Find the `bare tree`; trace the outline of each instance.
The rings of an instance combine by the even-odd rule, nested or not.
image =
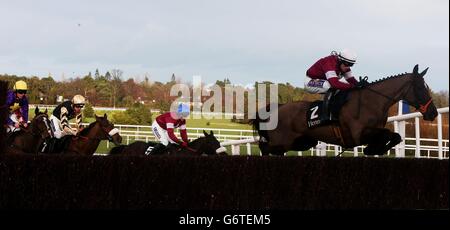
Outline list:
[[[114,109],[116,106],[116,101],[117,95],[120,89],[122,81],[121,76],[122,78],[123,72],[123,71],[119,69],[112,69],[110,75],[111,73],[112,81],[111,79],[112,94],[112,98],[113,104],[112,102]]]

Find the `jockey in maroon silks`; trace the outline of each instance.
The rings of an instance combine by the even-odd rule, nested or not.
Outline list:
[[[7,132],[12,132],[20,130],[20,126],[27,127],[29,106],[27,96],[26,98],[27,89],[27,85],[25,81],[19,80],[14,84],[13,91],[8,91],[7,94],[6,106],[9,108],[10,113],[7,120],[6,124]]]
[[[189,142],[187,134],[186,126],[186,122],[185,118],[189,116],[190,112],[189,105],[184,104],[180,104],[178,107],[176,112],[168,112],[158,116],[152,124],[152,130],[154,135],[160,142],[160,144],[156,145],[152,151],[153,152],[159,151],[170,144],[177,144],[184,147],[187,147]],[[179,140],[176,136],[174,132],[174,128],[179,128],[181,137],[182,140]]]
[[[322,118],[324,120],[330,120],[329,107],[329,102],[333,94],[337,90],[342,90],[340,91],[351,89],[357,86],[358,82],[352,75],[351,68],[356,62],[356,54],[349,50],[345,49],[338,53],[334,51],[328,56],[320,59],[309,68],[306,73],[305,88],[307,92],[325,94],[323,101]],[[344,77],[345,82],[339,80]]]

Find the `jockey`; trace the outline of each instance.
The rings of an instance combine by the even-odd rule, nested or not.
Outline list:
[[[66,101],[57,106],[53,112],[50,118],[53,131],[55,138],[59,139],[64,136],[69,135],[77,135],[77,132],[80,131],[82,119],[82,115],[81,110],[85,104],[85,98],[81,95],[75,95],[71,101]],[[69,123],[69,119],[70,120],[76,117],[76,127],[72,128]]]
[[[20,130],[20,126],[27,127],[28,125],[28,114],[29,106],[28,101],[26,96],[27,90],[27,85],[25,81],[20,80],[15,83],[13,87],[13,91],[9,90],[7,94],[6,106],[9,107],[10,114],[7,120],[7,132],[12,132]]]
[[[177,112],[168,112],[158,116],[152,124],[152,130],[156,138],[161,142],[162,146],[160,145],[155,146],[153,151],[157,151],[166,146],[170,143],[178,144],[184,147],[188,147],[188,138],[186,128],[186,122],[185,118],[189,116],[190,112],[189,105],[184,104],[180,104],[177,108]],[[182,141],[177,138],[174,133],[174,128],[179,128]]]
[[[320,59],[308,69],[306,73],[305,86],[306,91],[310,93],[318,93],[322,94],[326,93],[323,100],[322,116],[323,120],[330,120],[329,107],[329,101],[335,91],[329,89],[344,90],[352,89],[357,86],[358,82],[352,75],[351,68],[356,62],[356,54],[348,49],[345,49],[338,53],[334,51],[328,56]],[[340,81],[341,78],[345,78],[345,82]]]

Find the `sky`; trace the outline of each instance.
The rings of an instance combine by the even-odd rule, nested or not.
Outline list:
[[[50,75],[58,80],[83,76],[98,69],[102,74],[111,69],[123,70],[123,79],[133,78],[141,81],[146,75],[153,81],[169,81],[173,73],[184,82],[192,82],[192,76],[200,75],[206,84],[227,78],[233,83],[245,85],[257,81],[288,82],[294,86],[303,87],[306,70],[317,60],[328,55],[334,50],[351,49],[358,55],[357,64],[352,68],[355,76],[368,76],[371,81],[392,75],[412,71],[415,64],[419,64],[419,71],[429,66],[425,80],[433,91],[449,90],[449,0],[316,0],[312,1],[278,0],[228,0],[150,1],[126,0],[104,1],[95,0],[59,1],[42,0],[38,1],[0,0],[0,73],[44,77]]]

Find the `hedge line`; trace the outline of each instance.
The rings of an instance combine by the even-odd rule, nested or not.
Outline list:
[[[211,157],[177,156],[137,157],[115,156],[60,156],[56,155],[24,156],[0,155],[0,209],[103,209],[228,210],[352,209],[448,209],[449,183],[449,160],[425,159],[349,158],[311,157],[301,157],[217,156]]]

